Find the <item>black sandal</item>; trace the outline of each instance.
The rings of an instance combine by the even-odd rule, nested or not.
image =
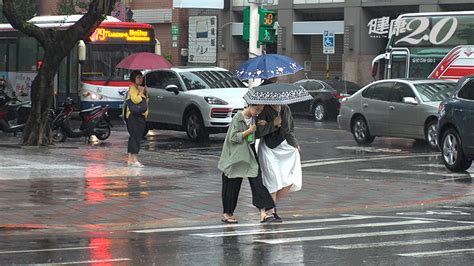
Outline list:
[[[261,219],[260,223],[271,223],[275,221],[275,217],[273,215],[270,215],[266,216],[262,221]]]
[[[237,224],[238,222],[238,220],[232,217],[226,217],[228,218],[223,217],[225,218],[221,219],[222,222],[228,224]]]

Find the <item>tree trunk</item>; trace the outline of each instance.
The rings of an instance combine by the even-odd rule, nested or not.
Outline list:
[[[105,18],[104,14],[110,14],[114,5],[117,0],[90,0],[88,11],[80,20],[66,30],[44,29],[38,27],[20,18],[17,13],[14,7],[13,0],[3,0],[3,13],[13,27],[27,35],[35,38],[45,50],[42,66],[34,80],[31,87],[31,94],[32,109],[24,129],[22,145],[33,146],[48,145],[52,143],[52,136],[48,121],[49,109],[53,100],[54,94],[53,88],[54,76],[58,69],[61,62],[68,54],[78,41],[88,36],[101,22]]]
[[[32,108],[24,130],[22,144],[28,146],[42,146],[52,144],[52,139],[51,132],[48,121],[49,110],[53,100],[54,94],[54,76],[58,69],[59,63],[53,62],[58,60],[55,60],[50,57],[56,57],[50,53],[46,52],[44,56],[44,62],[42,67],[33,81],[31,87],[31,96]]]

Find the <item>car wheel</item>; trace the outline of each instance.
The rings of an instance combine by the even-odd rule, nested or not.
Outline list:
[[[53,129],[52,130],[52,140],[55,142],[64,142],[66,140],[66,136],[64,132],[61,127],[57,127]]]
[[[439,150],[438,143],[438,135],[437,120],[430,120],[432,121],[428,122],[425,128],[425,139],[426,141],[429,145],[432,150]]]
[[[375,138],[375,137],[370,135],[370,133],[368,125],[366,121],[363,117],[357,116],[354,120],[352,124],[352,131],[354,138],[358,144],[365,145],[372,143]]]
[[[187,135],[190,139],[191,141],[195,142],[206,139],[210,136],[208,131],[204,126],[204,124],[201,116],[199,112],[195,111],[191,111],[186,117],[185,127]]]
[[[456,130],[449,128],[444,134],[442,140],[442,144],[441,149],[443,161],[446,167],[450,170],[456,172],[464,171],[468,169],[472,164],[472,160],[468,159],[464,154],[462,147],[462,143],[458,133]]]
[[[313,119],[319,122],[323,121],[327,119],[327,109],[324,103],[320,102],[317,102],[313,108]]]

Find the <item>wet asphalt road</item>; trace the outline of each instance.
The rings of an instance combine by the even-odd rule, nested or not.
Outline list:
[[[300,116],[296,120],[296,133],[302,147],[304,187],[279,205],[284,224],[260,225],[248,198],[249,191],[244,182],[237,213],[241,223],[233,226],[222,225],[219,221],[220,202],[218,173],[215,168],[224,134],[212,136],[209,143],[195,144],[188,141],[184,133],[167,131],[156,131],[143,144],[142,160],[148,167],[137,172],[123,167],[124,128],[119,125],[109,142],[91,146],[79,139],[71,140],[48,151],[20,148],[9,144],[13,139],[8,136],[0,135],[0,149],[7,163],[0,164],[0,265],[10,264],[199,265],[267,265],[274,264],[313,265],[471,265],[474,258],[474,233],[472,169],[464,173],[451,173],[445,169],[437,152],[430,151],[424,143],[406,139],[378,138],[370,147],[358,147],[349,132],[340,131],[334,121],[317,123]]]

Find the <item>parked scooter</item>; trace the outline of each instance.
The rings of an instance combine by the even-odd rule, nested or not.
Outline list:
[[[30,112],[31,110],[31,106],[30,102],[23,102],[16,98],[15,94],[12,95],[12,97],[8,96],[4,88],[0,88],[0,130],[7,133],[14,133],[16,136],[16,133],[22,131],[24,128]]]
[[[68,137],[71,138],[85,137],[89,139],[91,135],[95,135],[99,140],[105,140],[110,136],[112,124],[111,123],[108,114],[108,106],[99,106],[84,110],[79,113],[82,121],[79,129],[72,129],[70,123],[71,117],[74,110],[74,103],[71,98],[67,98],[63,104],[61,109],[57,110],[50,110],[50,125],[53,135],[53,141],[58,142],[64,142]]]

